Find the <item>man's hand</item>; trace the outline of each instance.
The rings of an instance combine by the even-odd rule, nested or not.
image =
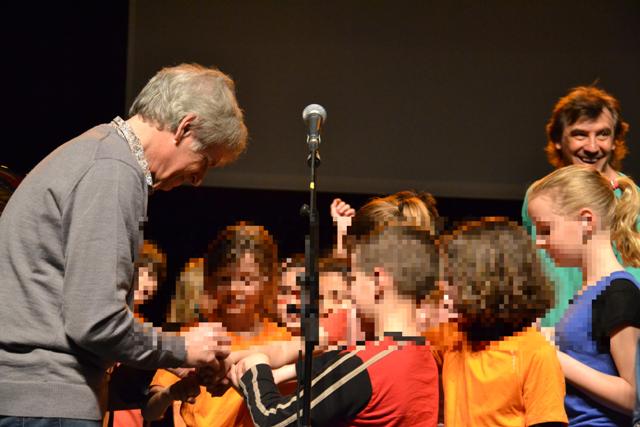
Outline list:
[[[219,323],[201,323],[199,326],[192,328],[184,334],[186,344],[187,356],[185,366],[194,367],[198,367],[206,365],[211,365],[216,370],[221,369],[220,365],[220,361],[226,358],[229,354],[230,340],[223,326]]]

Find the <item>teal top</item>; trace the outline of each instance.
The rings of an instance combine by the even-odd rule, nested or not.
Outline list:
[[[555,326],[562,317],[569,306],[571,300],[577,291],[582,288],[582,272],[580,268],[570,267],[557,267],[546,251],[542,249],[538,251],[542,263],[547,275],[555,285],[555,305],[542,320],[542,326],[547,327]],[[528,213],[528,201],[525,195],[525,198],[522,209],[522,215],[523,225],[535,241],[535,228]],[[625,270],[632,274],[636,279],[640,281],[640,268],[625,266]],[[614,253],[622,265],[622,258],[613,244]],[[614,193],[619,199],[622,193],[620,189],[616,189]]]

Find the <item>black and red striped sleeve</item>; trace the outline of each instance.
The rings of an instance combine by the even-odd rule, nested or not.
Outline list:
[[[313,373],[311,407],[311,424],[315,426],[325,426],[334,425],[352,419],[365,408],[372,395],[372,387],[366,364],[357,356],[357,352],[342,353],[329,352],[313,359]],[[282,396],[275,384],[270,366],[260,363],[247,371],[241,379],[240,386],[255,425],[260,426],[284,426],[295,425],[297,421],[297,412],[302,410],[302,393],[299,402],[297,396]],[[298,380],[303,381],[299,374]]]

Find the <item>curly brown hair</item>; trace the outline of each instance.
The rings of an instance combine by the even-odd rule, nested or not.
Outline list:
[[[572,125],[582,119],[596,120],[605,108],[610,112],[614,120],[614,137],[615,147],[610,162],[611,166],[618,171],[621,167],[621,163],[628,151],[625,140],[629,127],[628,123],[622,119],[620,103],[617,99],[605,91],[594,86],[580,86],[572,89],[556,103],[551,116],[546,126],[547,142],[545,149],[549,163],[556,168],[568,165],[556,145],[562,143],[562,138],[565,127]]]
[[[449,282],[451,289],[450,296],[459,315],[460,326],[467,332],[470,341],[483,341],[498,340],[522,330],[529,326],[545,313],[553,305],[554,293],[552,284],[543,272],[530,236],[517,224],[505,218],[492,217],[464,223],[440,240],[443,271],[443,278]]]

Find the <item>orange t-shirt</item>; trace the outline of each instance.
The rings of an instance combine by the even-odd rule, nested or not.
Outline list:
[[[463,344],[459,349],[445,351],[442,378],[444,388],[445,422],[446,427],[472,426],[477,427],[515,426],[519,427],[548,422],[568,422],[564,406],[565,387],[564,378],[554,347],[534,328],[529,328],[512,337],[508,337],[480,351],[473,351]]]
[[[244,402],[244,398],[232,388],[228,389],[225,394],[219,397],[213,397],[201,386],[201,393],[197,396],[194,404],[182,403],[180,413],[186,425],[190,427],[231,427],[242,426],[253,427],[253,423],[249,412]],[[255,336],[248,338],[241,335],[230,334],[232,351],[237,351],[260,345],[273,341],[286,341],[292,338],[286,328],[280,327],[276,324],[265,320],[262,324],[261,331]],[[151,386],[169,387],[181,379],[166,370],[158,370],[152,381]]]

